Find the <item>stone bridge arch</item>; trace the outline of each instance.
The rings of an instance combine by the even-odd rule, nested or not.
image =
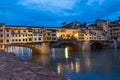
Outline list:
[[[90,45],[91,49],[103,49],[108,47],[108,46],[107,42],[99,41],[93,41],[95,42],[90,42]]]
[[[49,43],[26,43],[22,44],[11,44],[1,45],[5,47],[1,50],[3,50],[8,47],[15,46],[22,47],[26,47],[32,49],[32,53],[35,54],[49,54],[50,50]]]
[[[63,47],[67,47],[69,51],[70,50],[81,50],[81,47],[80,42],[79,42],[75,40],[68,39],[66,40],[60,40],[56,42],[58,43],[54,46],[57,47],[62,46]]]

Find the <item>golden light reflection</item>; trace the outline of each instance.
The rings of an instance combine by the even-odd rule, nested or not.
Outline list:
[[[68,48],[65,48],[65,58],[68,59],[69,58],[68,53]]]
[[[74,65],[72,61],[70,64],[71,71],[72,70],[73,72],[74,68]]]
[[[60,65],[62,64],[58,63],[57,68],[58,74],[62,73],[61,72],[61,66]]]
[[[80,72],[80,63],[79,59],[76,59],[75,68],[76,66],[76,72]]]
[[[90,70],[91,65],[90,60],[88,57],[85,62],[86,68]]]

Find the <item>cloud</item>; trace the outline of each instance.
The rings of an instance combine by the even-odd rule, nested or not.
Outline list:
[[[107,0],[88,0],[86,4],[88,5],[97,4],[97,5],[101,5]]]
[[[70,10],[74,8],[77,2],[80,2],[80,0],[58,0],[60,1],[56,0],[22,0],[18,2],[18,4],[29,8],[38,10],[49,11],[55,13],[64,15],[68,15],[68,13],[63,10]]]
[[[1,19],[0,17],[0,22],[3,22],[7,24],[16,25],[31,25],[56,26],[60,26],[60,23],[67,21],[79,21],[83,23],[84,22],[94,22],[94,20],[99,19],[108,19],[115,20],[120,13],[120,1],[118,0],[114,0],[114,2],[111,0],[58,0],[60,1],[56,0],[11,0],[13,1],[7,0],[0,0],[1,3],[0,8],[0,13]]]

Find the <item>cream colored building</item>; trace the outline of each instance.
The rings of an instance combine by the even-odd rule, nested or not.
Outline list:
[[[51,41],[55,41],[57,40],[56,35],[56,31],[51,29],[47,30],[49,29],[41,28],[36,28],[33,26],[7,26],[4,24],[0,24],[0,45],[5,44],[10,44],[25,43],[31,43],[36,42]]]
[[[110,21],[108,20],[96,20],[95,22],[97,26],[97,27],[101,27],[105,32],[108,32]]]

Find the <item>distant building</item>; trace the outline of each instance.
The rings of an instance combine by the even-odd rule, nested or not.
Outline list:
[[[96,20],[95,22],[96,26],[101,28],[106,32],[108,32],[108,29],[110,22],[109,20]]]
[[[120,37],[120,16],[119,19],[116,21],[111,22],[109,25],[109,32],[108,30],[109,35],[111,38],[115,38]]]

